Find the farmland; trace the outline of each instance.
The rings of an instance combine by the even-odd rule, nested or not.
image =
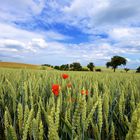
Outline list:
[[[39,65],[36,65],[23,63],[9,62],[0,62],[0,68],[5,68],[18,69],[28,69],[39,70],[43,69],[43,67]],[[48,70],[52,69],[49,67],[44,67],[44,69]]]
[[[5,68],[12,68],[19,69],[17,68],[28,69],[39,69],[39,66],[38,65],[26,64],[22,63],[8,62],[0,62],[0,67]]]
[[[135,73],[107,73],[77,72],[73,72],[30,70],[5,69],[0,69],[0,139],[15,140],[44,140],[42,139],[51,140],[87,140],[91,139],[96,140],[139,140],[140,138],[140,75]],[[56,93],[56,89],[53,89],[53,85],[58,85],[57,94]],[[66,77],[61,77],[65,72],[68,76]]]

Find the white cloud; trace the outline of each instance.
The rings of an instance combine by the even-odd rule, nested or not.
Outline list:
[[[39,32],[41,33],[30,31],[28,31],[21,29],[15,27],[7,24],[4,24],[0,23],[0,30],[1,34],[0,35],[0,42],[3,46],[6,45],[10,45],[10,44],[14,46],[18,46],[23,48],[26,49],[34,50],[35,51],[33,48],[38,48],[36,47],[45,48],[49,45],[48,44],[47,42],[51,42],[55,40],[63,40],[71,38],[69,37],[56,32],[50,30],[45,32]],[[46,39],[48,40],[46,43]]]
[[[124,38],[132,36],[132,34],[130,34],[134,31],[132,29],[126,28],[115,28],[115,30],[114,28],[110,34],[112,37],[116,39],[116,38],[121,39],[119,38]]]
[[[23,40],[27,41],[25,40],[31,40],[33,38],[39,38],[43,37],[43,36],[37,33],[32,32],[17,28],[18,27],[13,26],[8,24],[0,23],[0,29],[1,35],[0,33],[0,38],[7,38],[12,39]]]
[[[13,48],[17,52],[22,54],[23,53],[27,53],[36,52],[38,48],[36,47],[44,47],[41,45],[45,45],[45,43],[44,36],[33,32],[28,31],[21,29],[19,29],[13,26],[5,24],[1,24],[0,22],[0,33],[1,31],[0,37],[0,41],[1,47],[0,45],[1,50],[3,48],[5,51],[9,49],[10,50],[9,51],[13,52]],[[38,41],[39,42],[31,41],[35,38],[41,40],[40,42]],[[0,52],[3,53],[5,52]],[[44,43],[43,41],[44,39]],[[6,49],[7,47],[8,49]]]
[[[49,30],[50,31],[47,31],[43,34],[48,38],[46,39],[55,40],[62,40],[71,39],[73,38],[59,33],[58,32]]]
[[[0,12],[1,12],[0,16],[1,20],[8,21],[10,18],[10,21],[14,21],[21,20],[21,21],[29,18],[32,18],[32,16],[37,15],[42,11],[45,5],[45,1],[43,0],[33,1],[35,0],[3,0],[5,1],[1,1],[0,8]]]
[[[32,46],[32,47],[37,45],[38,46],[42,48],[44,48],[48,47],[48,45],[44,39],[40,38],[33,38],[31,42],[28,43]]]
[[[26,52],[36,52],[35,48],[34,47],[29,45],[31,43],[29,42],[26,43],[18,40],[6,39],[0,39],[0,45],[1,43],[0,48],[1,50],[8,51],[21,53]]]
[[[33,55],[35,56],[39,54],[42,55],[43,53],[50,54],[61,54],[65,49],[64,45],[54,40],[60,40],[69,39],[69,37],[56,32],[50,30],[45,33],[43,32],[38,33],[36,32],[23,30],[23,29],[16,28],[16,27],[11,25],[0,23],[0,32],[3,34],[0,34],[0,51],[1,49],[0,57],[3,57],[16,56],[20,58],[21,57],[25,59],[33,59]],[[44,49],[48,50],[47,51],[46,53]],[[8,56],[7,54],[8,52]],[[49,49],[46,49],[47,48]]]
[[[75,0],[73,1],[72,2],[70,6],[68,6],[64,7],[63,11],[68,14],[71,14],[76,17],[81,18],[89,17],[93,16],[97,13],[101,11],[109,6],[109,0],[85,0],[87,1],[83,0]]]
[[[115,39],[120,39],[118,40],[123,39],[130,39],[131,37],[131,40],[135,38],[136,39],[138,39],[140,36],[140,28],[125,27],[121,27],[117,28],[113,28],[110,32],[110,36],[114,38]]]
[[[122,52],[122,53],[127,54],[140,54],[140,39],[139,41],[140,35],[140,28],[136,27],[138,28],[126,27],[118,27],[120,28],[115,28],[109,31],[109,34],[112,40],[116,41],[117,42],[113,45],[116,47],[119,47]]]
[[[21,41],[16,40],[6,39],[0,39],[0,42],[1,46],[5,47],[3,46],[7,45],[5,46],[9,45],[18,46],[23,46],[21,47],[25,46],[25,44],[20,42]]]
[[[133,23],[138,23],[139,21],[140,15],[140,11],[139,7],[140,1],[134,0],[123,0],[125,1],[119,0],[118,1],[112,0],[72,0],[70,4],[63,7],[61,5],[60,8],[63,14],[59,14],[58,19],[56,16],[54,20],[58,20],[59,22],[63,22],[68,24],[73,25],[79,28],[85,32],[89,32],[92,33],[96,30],[94,29],[103,30],[101,31],[114,27],[114,26],[125,25],[130,25]]]

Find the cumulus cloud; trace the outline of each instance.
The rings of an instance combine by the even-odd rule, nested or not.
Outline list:
[[[109,33],[111,37],[115,38],[113,39],[119,39],[117,40],[124,39],[122,40],[126,39],[129,39],[134,40],[135,38],[135,40],[139,38],[140,36],[140,28],[126,27],[120,27],[118,28],[113,28],[112,31],[111,29]]]
[[[36,52],[36,49],[41,48],[45,48],[49,45],[48,44],[47,42],[49,42],[56,40],[63,40],[69,37],[53,31],[48,31],[39,33],[31,31],[29,31],[17,28],[11,25],[5,24],[0,23],[0,33],[1,31],[0,37],[0,41],[1,47],[5,47],[10,49],[11,48],[16,49],[21,51],[21,48],[25,50],[27,50],[31,51]],[[45,39],[46,37],[47,39],[47,41]]]
[[[18,28],[10,24],[6,23],[0,23],[0,29],[1,35],[0,33],[0,38],[7,38],[21,40],[29,40],[33,38],[41,38],[42,36],[40,34],[25,30]]]
[[[140,28],[124,27],[120,27],[118,28],[113,28],[113,29],[109,31],[109,36],[110,34],[111,39],[116,41],[116,44],[113,46],[117,46],[115,47],[119,46],[121,50],[125,51],[123,52],[129,54],[129,53],[132,54],[139,54],[140,52],[140,39],[139,41],[140,35]]]
[[[110,25],[117,25],[121,23],[124,24],[128,24],[134,22],[138,22],[140,15],[140,11],[139,7],[140,1],[134,0],[123,0],[125,1],[119,0],[118,1],[112,0],[73,0],[70,5],[63,8],[64,14],[65,14],[67,19],[71,21],[73,21],[74,24],[78,24],[81,23],[82,27],[86,27],[93,28],[94,26],[105,25],[103,24]],[[76,21],[73,20],[77,19],[76,20]],[[87,24],[88,23],[90,24]]]
[[[0,24],[0,33],[1,31],[0,38],[0,52],[1,56],[7,56],[8,53],[8,56],[16,56],[20,58],[23,57],[23,58],[27,56],[26,55],[33,53],[33,54],[37,52],[38,48],[40,48],[45,47],[46,43],[45,39],[44,41],[44,36],[33,32],[28,31],[21,29],[19,29],[13,26],[7,24],[1,23]]]

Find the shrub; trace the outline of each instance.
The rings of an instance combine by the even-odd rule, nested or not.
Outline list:
[[[95,67],[93,63],[91,62],[86,66],[91,70],[89,71],[93,71],[94,67]]]
[[[124,69],[127,73],[130,69],[128,68],[124,68]]]
[[[140,73],[140,65],[137,69],[136,73]]]
[[[58,66],[54,66],[54,69],[60,70],[60,67]]]
[[[46,66],[41,66],[41,70],[46,70]]]
[[[70,64],[70,69],[74,71],[81,71],[82,69],[82,67],[80,63],[78,62],[72,62],[74,63]]]
[[[101,69],[99,68],[94,70],[97,72],[101,72]]]

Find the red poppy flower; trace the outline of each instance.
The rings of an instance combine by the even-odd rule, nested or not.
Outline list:
[[[52,87],[52,91],[56,97],[57,96],[59,95],[60,86],[57,84],[53,84]]]
[[[70,84],[69,82],[67,85],[68,88],[71,88],[72,86],[71,82]]]
[[[81,90],[81,94],[84,95],[85,93],[85,91],[83,90]]]
[[[88,90],[81,90],[81,94],[84,95],[84,94],[88,95]]]
[[[70,76],[67,74],[62,74],[62,78],[65,79],[66,79]]]
[[[87,96],[88,94],[88,90],[87,89],[85,93],[86,93]]]

